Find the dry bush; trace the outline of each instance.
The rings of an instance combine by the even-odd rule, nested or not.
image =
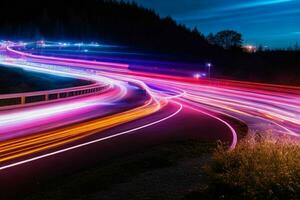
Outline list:
[[[232,199],[300,199],[300,142],[294,138],[283,136],[276,136],[269,133],[265,134],[253,134],[241,140],[234,150],[229,151],[221,144],[214,153],[211,163],[205,168],[210,178],[210,183],[208,189],[213,198]]]

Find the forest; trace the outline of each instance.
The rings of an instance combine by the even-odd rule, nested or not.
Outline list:
[[[2,39],[25,40],[38,40],[42,39],[53,40],[63,40],[98,41],[116,44],[126,45],[141,50],[163,55],[167,55],[187,63],[199,63],[200,68],[207,62],[213,63],[213,77],[265,82],[300,85],[300,51],[280,50],[259,51],[255,53],[248,53],[243,51],[241,47],[242,43],[242,35],[240,34],[238,38],[234,37],[237,41],[233,41],[233,45],[223,44],[219,44],[211,41],[211,35],[208,37],[203,34],[196,28],[191,29],[181,24],[176,23],[171,17],[160,17],[155,11],[141,7],[135,3],[129,3],[124,1],[104,0],[83,0],[63,1],[55,0],[37,1],[29,0],[25,1],[9,0],[1,0],[0,25],[0,36]],[[230,33],[229,29],[226,33]]]

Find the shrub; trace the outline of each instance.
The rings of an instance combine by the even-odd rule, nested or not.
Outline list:
[[[211,180],[207,189],[210,195],[214,199],[220,198],[223,199],[300,199],[300,143],[296,139],[285,136],[276,136],[269,134],[262,136],[258,134],[252,136],[248,136],[240,141],[235,150],[229,151],[221,144],[214,153],[211,163],[205,168]]]

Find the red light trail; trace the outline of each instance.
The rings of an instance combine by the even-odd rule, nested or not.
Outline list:
[[[144,129],[161,122],[168,124],[169,119],[178,115],[182,115],[185,109],[193,110],[207,116],[224,125],[223,129],[227,129],[231,134],[230,148],[234,148],[237,142],[237,134],[230,122],[224,116],[230,117],[245,122],[252,131],[271,131],[275,134],[287,134],[298,137],[300,132],[300,91],[298,87],[264,84],[239,81],[193,78],[133,71],[129,68],[129,64],[97,61],[41,55],[27,52],[26,46],[9,43],[2,51],[1,64],[13,67],[21,67],[25,69],[64,76],[68,76],[92,80],[96,84],[108,85],[110,87],[104,92],[82,96],[82,92],[76,97],[62,99],[54,102],[46,101],[36,105],[20,106],[13,109],[2,109],[0,117],[0,170],[5,169],[54,155],[130,133],[140,129]],[[128,122],[137,123],[134,127],[130,127],[126,130],[107,136],[80,143],[82,139],[105,131],[113,127],[117,127]],[[146,118],[149,116],[154,116],[153,120],[138,122],[138,120]],[[175,109],[171,112],[166,111],[171,107]],[[158,115],[159,111],[166,115]]]

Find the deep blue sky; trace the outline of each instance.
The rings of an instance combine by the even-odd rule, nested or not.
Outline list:
[[[139,4],[145,7],[154,9],[159,14],[162,16],[171,16],[178,22],[185,24],[189,27],[197,27],[202,33],[207,34],[211,32],[215,33],[220,30],[227,29],[231,29],[236,30],[242,33],[244,37],[245,43],[254,44],[260,44],[268,46],[272,48],[284,48],[294,45],[297,40],[300,44],[300,0],[134,0]]]

